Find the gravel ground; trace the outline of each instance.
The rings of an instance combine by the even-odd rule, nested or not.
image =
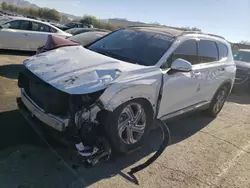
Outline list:
[[[126,175],[130,168],[136,164],[145,161],[156,149],[160,141],[159,139],[160,132],[157,130],[151,133],[149,140],[140,152],[133,153],[109,164],[101,164],[91,169],[86,169],[81,166],[73,152],[61,145],[53,141],[49,141],[49,146],[39,136],[17,110],[15,99],[19,94],[16,80],[18,73],[22,68],[20,64],[26,56],[32,54],[26,53],[5,51],[0,53],[0,125],[2,129],[0,132],[0,188],[40,188],[45,188],[92,187],[139,187],[131,183],[130,177]],[[246,94],[239,94],[235,93],[231,94],[222,111],[216,119],[210,119],[203,116],[199,113],[194,114],[169,124],[171,133],[171,144],[160,158],[148,168],[136,174],[141,187],[167,187],[171,188],[186,187],[194,188],[213,187],[233,188],[237,187],[242,188],[250,188],[250,104],[250,96]]]

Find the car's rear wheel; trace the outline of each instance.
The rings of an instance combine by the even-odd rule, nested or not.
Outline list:
[[[213,98],[209,107],[206,112],[207,112],[208,115],[212,117],[216,117],[222,109],[229,93],[230,89],[227,85],[225,85],[221,87],[215,94]]]
[[[150,127],[152,123],[152,119],[153,115],[152,108],[145,100],[141,99],[136,99],[125,103],[120,106],[111,113],[108,118],[105,126],[107,134],[116,153],[126,153],[139,147],[142,143],[149,131]]]

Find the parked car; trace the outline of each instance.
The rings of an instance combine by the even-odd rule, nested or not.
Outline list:
[[[147,140],[147,135],[155,119],[166,120],[196,110],[205,110],[208,115],[215,117],[221,110],[234,83],[236,69],[233,58],[230,45],[224,38],[218,36],[196,32],[186,32],[162,27],[143,26],[139,27],[131,27],[115,31],[87,46],[72,45],[67,47],[63,47],[30,57],[23,62],[25,69],[19,76],[18,84],[21,89],[21,98],[17,100],[19,107],[25,116],[29,118],[31,113],[39,121],[31,120],[35,124],[42,122],[52,128],[66,135],[63,139],[74,140],[78,143],[92,147],[96,151],[104,151],[107,145],[103,144],[103,137],[110,141],[112,150],[121,153],[125,153],[140,146],[145,138]]]
[[[37,49],[37,54],[48,51],[58,48],[66,46],[75,46],[80,45],[85,46],[104,36],[108,34],[110,32],[86,32],[88,33],[84,33],[70,37],[66,39],[60,38],[53,36],[48,36],[48,39],[45,45]]]
[[[69,30],[68,29],[68,27],[62,24],[56,23],[51,22],[50,24],[54,26],[63,31]]]
[[[17,50],[32,51],[36,51],[38,47],[43,46],[45,43],[47,39],[48,35],[56,35],[62,37],[68,37],[72,36],[72,35],[61,30],[47,23],[27,18],[11,17],[5,17],[0,19],[0,49],[10,49]]]
[[[77,22],[68,22],[70,23],[66,23],[65,26],[69,28],[67,29],[74,28],[89,28],[89,26],[88,25]]]
[[[246,85],[249,89],[250,87],[250,49],[239,49],[234,55],[234,60],[237,68],[235,82],[236,87],[237,85],[245,87]]]
[[[88,32],[79,34],[68,38],[70,40],[74,42],[80,43],[81,45],[85,46],[106,35],[110,33],[110,32],[93,31],[92,32]]]
[[[106,32],[112,32],[110,31],[105,29],[93,28],[74,28],[64,31],[73,35],[77,35],[82,33],[95,31]]]

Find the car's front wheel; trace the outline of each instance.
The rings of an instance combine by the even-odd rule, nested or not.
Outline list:
[[[106,125],[106,131],[115,152],[122,153],[126,153],[130,151],[139,147],[142,143],[149,131],[150,127],[152,123],[152,119],[153,115],[152,108],[145,100],[141,99],[135,99],[121,105],[110,114],[107,120]]]

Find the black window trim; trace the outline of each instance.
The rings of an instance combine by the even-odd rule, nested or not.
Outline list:
[[[218,61],[221,61],[223,59],[220,59],[220,53],[218,44],[225,46],[226,50],[227,50],[226,53],[226,57],[225,57],[227,60],[229,51],[228,46],[221,42],[217,41],[216,40],[216,45],[218,49],[218,52],[219,56]]]
[[[216,46],[217,52],[217,56],[218,60],[216,61],[220,61],[220,55],[219,48],[217,42],[214,41],[214,42]]]
[[[214,39],[202,38],[200,37],[198,38],[200,43],[200,40],[211,41],[209,42],[214,42],[216,46],[218,56],[217,54],[218,61],[217,59],[216,62],[217,62],[221,61],[219,59],[219,52],[217,44],[217,41],[213,40]],[[198,63],[196,64],[198,65],[202,65],[205,64],[203,65],[214,63],[214,61],[210,61],[212,62]],[[197,58],[199,58],[198,51],[197,53]],[[199,49],[199,45],[198,43],[198,47]]]

